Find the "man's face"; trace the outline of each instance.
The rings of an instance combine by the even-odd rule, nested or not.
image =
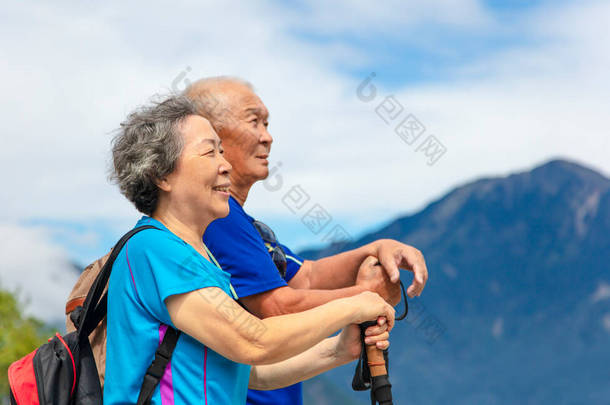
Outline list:
[[[223,144],[225,151],[225,157],[233,167],[231,176],[235,184],[252,184],[267,177],[269,172],[268,167],[268,158],[273,140],[267,129],[269,113],[260,98],[247,87],[236,83],[231,83],[230,88],[226,88],[229,110],[225,114],[226,121],[224,127],[220,130],[219,134],[223,140]]]

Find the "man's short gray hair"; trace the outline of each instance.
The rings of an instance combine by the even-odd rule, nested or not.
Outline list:
[[[232,115],[231,106],[227,98],[227,94],[223,93],[219,88],[222,84],[231,83],[238,84],[248,88],[254,92],[252,84],[247,81],[237,77],[229,76],[219,76],[200,79],[192,83],[184,90],[183,94],[187,97],[192,100],[200,114],[208,118],[215,130],[219,133],[225,128],[231,126],[231,120],[234,119]]]
[[[183,148],[183,140],[179,126],[189,115],[198,115],[197,109],[191,100],[183,96],[172,96],[139,108],[132,112],[122,124],[112,142],[113,171],[110,176],[111,180],[117,183],[122,194],[141,212],[149,216],[153,214],[158,204],[159,192],[157,182],[173,172]]]

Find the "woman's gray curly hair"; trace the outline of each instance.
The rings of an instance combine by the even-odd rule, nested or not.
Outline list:
[[[183,96],[171,96],[152,104],[141,107],[131,113],[123,123],[112,141],[113,170],[109,178],[119,185],[121,193],[141,212],[150,216],[156,209],[158,203],[159,193],[157,181],[164,178],[174,170],[178,159],[183,149],[183,141],[180,131],[180,124],[190,115],[199,115],[192,101]]]

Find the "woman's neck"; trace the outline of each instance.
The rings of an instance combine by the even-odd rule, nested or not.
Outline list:
[[[189,221],[177,215],[169,210],[158,210],[151,216],[155,219],[159,221],[169,229],[173,233],[190,245],[205,257],[208,257],[202,238],[208,224],[202,224],[201,222]]]

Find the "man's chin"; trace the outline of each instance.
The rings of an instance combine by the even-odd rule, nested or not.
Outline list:
[[[263,166],[262,168],[261,166],[257,172],[257,176],[256,174],[257,181],[265,180],[269,175],[269,170],[267,166]]]

